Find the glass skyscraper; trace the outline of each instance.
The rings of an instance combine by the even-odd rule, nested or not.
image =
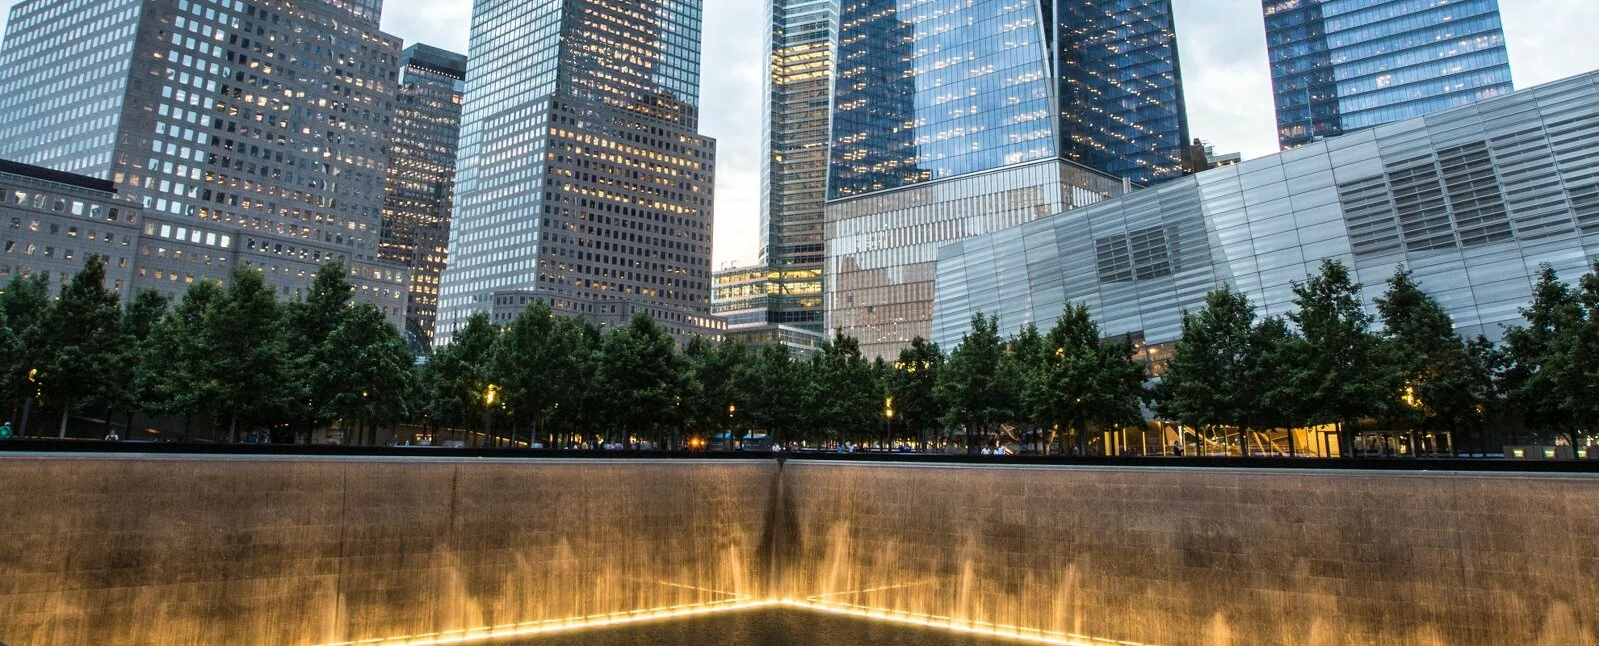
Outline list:
[[[408,297],[405,333],[415,344],[430,345],[433,336],[440,276],[447,262],[447,247],[453,203],[462,96],[467,62],[465,56],[417,43],[403,51],[395,114],[391,129],[391,139],[380,248],[381,258],[406,265],[409,269]]]
[[[909,3],[898,0],[846,0],[842,6],[834,112],[830,195],[840,198],[1052,158],[1068,160],[1107,174],[1147,183],[1180,175],[1188,138],[1170,0],[937,0]]]
[[[1511,92],[1513,87],[1497,0],[1265,0],[1263,5],[1280,143],[1284,150],[1348,131],[1419,116]]]
[[[841,4],[825,226],[826,330],[839,329],[861,339],[864,353],[892,358],[915,337],[931,335],[934,265],[939,246],[1092,203],[1125,191],[1125,182],[1152,183],[1182,175],[1188,138],[1170,1],[1164,0],[846,0]]]
[[[598,0],[560,0],[531,4],[518,0],[480,0],[474,4],[455,211],[449,247],[450,262],[441,279],[437,337],[445,342],[472,310],[492,311],[496,294],[530,295],[599,319],[625,311],[646,311],[679,337],[714,329],[710,315],[710,262],[715,141],[697,133],[701,4],[698,0],[640,0],[623,4]]]
[[[379,0],[338,0],[286,3],[275,0],[23,0],[12,7],[0,61],[0,157],[106,180],[143,207],[141,239],[134,261],[131,290],[152,289],[174,298],[198,279],[228,280],[236,266],[256,267],[282,297],[304,289],[320,263],[340,258],[350,267],[357,298],[377,304],[399,325],[405,311],[405,267],[379,259],[379,235],[400,40],[378,30]]]

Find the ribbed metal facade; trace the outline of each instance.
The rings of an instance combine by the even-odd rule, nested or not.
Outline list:
[[[1443,304],[1462,334],[1500,338],[1503,325],[1518,323],[1540,263],[1551,263],[1568,281],[1579,277],[1599,250],[1599,73],[1591,73],[1428,116],[1380,126],[1178,180],[1112,200],[942,247],[937,263],[933,339],[948,348],[959,342],[974,312],[998,313],[1003,330],[1011,333],[1030,320],[1046,327],[1069,301],[1087,303],[1108,334],[1133,334],[1154,345],[1178,339],[1183,308],[1200,308],[1206,292],[1227,283],[1248,294],[1263,315],[1283,314],[1292,309],[1291,281],[1304,280],[1326,258],[1342,259],[1365,285],[1368,310],[1397,264],[1409,266],[1424,289]]]

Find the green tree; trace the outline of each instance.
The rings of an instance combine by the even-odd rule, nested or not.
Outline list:
[[[1290,456],[1298,454],[1294,442],[1293,428],[1305,425],[1306,416],[1305,397],[1297,390],[1295,376],[1306,346],[1304,339],[1298,336],[1282,317],[1269,317],[1259,321],[1250,332],[1248,359],[1241,388],[1247,393],[1243,422],[1248,427],[1262,429],[1282,429],[1286,431],[1287,448]]]
[[[794,361],[787,347],[773,344],[760,348],[747,364],[740,377],[740,388],[746,403],[738,405],[738,416],[756,428],[765,430],[774,445],[799,439],[796,434],[800,426],[804,410],[808,404],[802,394],[806,387],[802,363]]]
[[[489,377],[499,388],[511,416],[513,441],[518,427],[527,425],[530,438],[548,435],[548,420],[564,404],[569,411],[580,410],[582,398],[593,377],[586,364],[592,360],[582,324],[568,317],[557,316],[546,301],[539,299],[532,303],[510,323],[501,335],[490,359]]]
[[[432,422],[455,428],[480,424],[485,410],[485,398],[488,384],[489,364],[500,330],[490,321],[488,313],[475,310],[452,338],[450,344],[437,348],[423,370],[425,408]]]
[[[59,408],[61,413],[58,437],[65,438],[70,415],[76,405],[89,398],[101,397],[114,388],[122,360],[119,304],[117,296],[105,287],[105,258],[95,255],[88,258],[83,269],[75,275],[52,306],[45,310],[24,340],[29,347],[38,349],[37,382],[46,400]]]
[[[208,394],[202,387],[209,370],[208,365],[213,352],[209,345],[212,335],[207,332],[206,317],[211,307],[226,297],[219,282],[208,280],[200,280],[190,285],[174,308],[169,311],[154,325],[139,352],[140,360],[134,374],[137,389],[142,395],[144,408],[148,411],[184,415],[187,426],[193,415],[203,411],[208,401]]]
[[[896,423],[901,425],[909,435],[916,437],[924,450],[937,433],[944,413],[940,401],[935,395],[936,384],[945,362],[944,355],[936,345],[919,336],[913,339],[910,345],[902,350],[886,376],[888,396],[892,397]]]
[[[1013,420],[1019,407],[1019,385],[1014,382],[1014,374],[1003,367],[1004,346],[998,333],[998,319],[979,313],[974,315],[970,331],[963,335],[962,341],[951,354],[940,375],[935,391],[944,408],[946,425],[964,428],[968,453],[977,454],[979,442],[984,442],[1004,424]]]
[[[1255,311],[1246,294],[1233,290],[1229,284],[1206,294],[1205,306],[1197,312],[1183,312],[1181,336],[1155,394],[1155,412],[1164,418],[1206,432],[1218,426],[1230,426],[1237,429],[1240,449],[1247,455],[1247,419],[1258,404],[1257,393],[1248,389],[1251,371],[1258,367],[1255,340]]]
[[[152,290],[144,290],[137,293],[131,301],[123,308],[120,327],[123,337],[119,350],[123,355],[118,365],[120,370],[115,380],[116,386],[105,403],[110,408],[118,408],[124,412],[126,427],[131,438],[133,418],[136,411],[149,409],[145,403],[151,399],[143,389],[144,383],[139,377],[140,371],[145,370],[146,348],[153,331],[167,312],[168,302],[164,296]],[[105,424],[110,425],[109,409]]]
[[[1415,446],[1415,429],[1446,431],[1455,434],[1469,432],[1480,426],[1491,392],[1491,367],[1483,361],[1483,351],[1488,342],[1480,337],[1469,344],[1455,332],[1453,322],[1437,301],[1422,291],[1409,270],[1401,266],[1388,281],[1388,291],[1375,302],[1384,323],[1384,339],[1398,388],[1388,402],[1388,417],[1411,428],[1411,445]]]
[[[1565,437],[1573,441],[1581,422],[1575,410],[1568,405],[1570,393],[1582,390],[1571,385],[1575,360],[1566,353],[1577,348],[1576,330],[1585,323],[1584,304],[1570,286],[1560,280],[1555,270],[1547,263],[1540,267],[1531,305],[1520,310],[1527,324],[1508,328],[1505,335],[1506,365],[1500,377],[1510,407],[1521,416],[1527,427],[1536,432]]]
[[[668,432],[678,430],[682,418],[681,403],[683,370],[679,365],[673,338],[644,312],[634,314],[627,325],[610,330],[603,337],[599,381],[610,393],[608,409],[609,429],[618,432],[631,443],[633,437],[653,438],[669,447],[675,446],[675,437],[669,437]]]
[[[204,347],[209,356],[201,361],[197,374],[204,376],[202,382],[189,384],[203,391],[216,417],[228,419],[228,442],[237,441],[240,421],[253,425],[269,422],[283,413],[292,401],[293,393],[285,388],[288,372],[285,343],[279,326],[280,307],[271,288],[267,286],[261,271],[240,266],[234,272],[221,297],[211,302],[204,316]],[[345,353],[356,348],[340,348]]]
[[[1094,428],[1117,427],[1140,423],[1142,418],[1140,402],[1146,377],[1144,365],[1134,360],[1135,351],[1128,339],[1101,339],[1099,327],[1084,304],[1068,305],[1044,339],[1040,364],[1025,389],[1028,406],[1039,423],[1071,432],[1078,454],[1086,454],[1088,433]]]
[[[1018,387],[1018,405],[1012,422],[1016,426],[1020,441],[1024,442],[1031,438],[1037,451],[1046,452],[1046,444],[1042,428],[1047,423],[1036,415],[1040,410],[1032,405],[1041,395],[1035,390],[1045,381],[1040,377],[1046,369],[1045,341],[1034,323],[1028,322],[1015,336],[1008,340],[1002,362],[1002,369],[1009,374],[1005,379]]]
[[[350,309],[355,289],[348,279],[349,270],[342,261],[334,260],[320,265],[304,298],[285,305],[282,328],[290,361],[290,373],[286,384],[296,396],[291,416],[294,427],[308,439],[311,432],[329,421],[330,399],[343,390],[334,372],[320,369],[326,363],[337,360],[340,349],[329,347],[326,341],[335,329],[342,324]]]
[[[1298,327],[1306,342],[1302,365],[1295,375],[1296,386],[1304,397],[1313,423],[1337,423],[1341,457],[1351,457],[1354,452],[1353,432],[1350,426],[1355,421],[1381,413],[1395,388],[1385,364],[1379,337],[1370,329],[1371,319],[1361,305],[1361,285],[1355,282],[1342,261],[1328,259],[1323,262],[1320,273],[1292,286],[1298,310],[1287,315]]]
[[[36,385],[29,377],[30,371],[37,367],[40,349],[25,342],[34,334],[31,330],[52,304],[48,272],[39,272],[30,276],[14,275],[0,294],[0,316],[5,321],[14,349],[0,357],[0,394],[11,408],[12,419],[19,420],[15,429],[19,436],[27,432],[28,421],[35,399]]]
[[[711,435],[720,432],[732,433],[735,427],[737,405],[744,399],[739,391],[739,374],[747,355],[742,344],[729,340],[713,345],[702,337],[696,336],[685,347],[682,355],[688,371],[685,387],[686,391],[687,428],[695,432]]]
[[[821,428],[830,431],[831,436],[839,441],[860,442],[872,437],[885,437],[887,421],[885,417],[885,398],[874,376],[871,364],[861,355],[858,340],[839,331],[832,340],[824,341],[811,375],[814,409],[817,413]]]
[[[360,303],[353,306],[325,340],[322,355],[328,359],[317,367],[317,382],[336,385],[326,395],[324,416],[353,423],[358,443],[377,441],[377,432],[383,425],[410,417],[407,396],[412,391],[415,357],[397,329],[376,305]]]

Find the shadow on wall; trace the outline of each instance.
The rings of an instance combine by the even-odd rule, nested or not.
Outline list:
[[[368,640],[425,642],[543,632],[593,624],[732,610],[775,604],[1066,643],[1106,639],[1138,644],[1302,644],[1595,643],[1599,588],[1599,479],[1593,476],[908,465],[802,461],[419,460],[282,458],[4,457],[0,461],[14,488],[0,503],[0,539],[14,549],[0,561],[0,638],[12,643],[241,643],[342,644]]]

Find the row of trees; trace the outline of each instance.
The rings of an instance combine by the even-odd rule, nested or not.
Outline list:
[[[537,301],[503,328],[475,313],[447,344],[420,365],[380,309],[355,302],[342,264],[325,265],[303,298],[280,303],[256,271],[240,269],[228,286],[197,281],[172,308],[155,292],[139,293],[123,308],[105,287],[103,262],[95,258],[52,300],[46,275],[12,279],[0,302],[0,392],[22,418],[48,409],[64,436],[71,414],[101,412],[109,428],[116,413],[179,416],[239,436],[241,430],[268,428],[277,441],[308,441],[312,430],[339,425],[355,443],[375,441],[379,427],[404,422],[553,444],[646,441],[680,447],[687,438],[762,429],[778,442],[956,442],[973,451],[1004,436],[1045,450],[1054,441],[1083,452],[1098,431],[1142,427],[1146,411],[1206,435],[1249,432],[1319,425],[1375,424],[1387,429],[1478,434],[1507,422],[1575,443],[1599,409],[1599,276],[1588,274],[1574,288],[1543,267],[1523,326],[1507,330],[1503,346],[1461,337],[1440,305],[1401,267],[1376,302],[1381,325],[1362,308],[1362,288],[1339,261],[1327,261],[1319,274],[1293,286],[1295,310],[1283,317],[1259,317],[1246,296],[1228,287],[1210,292],[1202,309],[1184,314],[1182,335],[1156,384],[1130,338],[1106,338],[1083,304],[1070,304],[1047,332],[1030,325],[1002,338],[998,319],[980,314],[955,350],[946,356],[936,345],[917,338],[892,362],[866,360],[854,338],[836,334],[812,357],[795,357],[782,347],[753,348],[695,339],[679,349],[666,331],[643,314],[607,332]],[[1341,452],[1353,454],[1352,433],[1343,432]]]
[[[329,263],[319,271],[305,299],[280,303],[260,272],[241,267],[226,287],[212,281],[194,282],[174,307],[154,291],[139,292],[124,308],[105,286],[104,258],[92,257],[53,300],[47,273],[12,278],[0,299],[0,343],[10,345],[0,355],[0,391],[25,430],[35,409],[49,410],[57,417],[56,434],[65,438],[72,414],[100,413],[108,431],[120,412],[125,426],[132,426],[134,413],[177,416],[224,428],[228,440],[254,428],[272,428],[282,441],[337,421],[359,432],[383,422],[404,419],[417,412],[412,408],[415,358],[381,310],[370,304],[352,304],[353,291],[341,263]]]

